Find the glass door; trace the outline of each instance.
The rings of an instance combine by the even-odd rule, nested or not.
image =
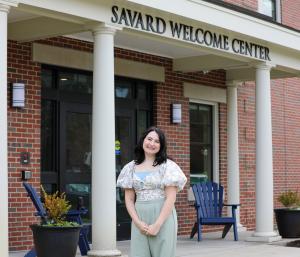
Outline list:
[[[213,181],[213,112],[212,106],[203,104],[194,103],[190,103],[190,170],[191,185],[196,183],[209,181]]]
[[[134,110],[125,110],[127,109],[119,110],[117,108],[116,113],[115,124],[116,138],[115,136],[116,142],[115,152],[116,156],[116,178],[118,177],[122,168],[125,164],[129,162],[133,159],[133,155],[135,144],[135,134],[136,136],[135,127],[135,119]],[[117,240],[127,240],[130,238],[131,226],[131,220],[129,215],[126,209],[124,198],[124,191],[120,188],[116,188],[117,220]]]
[[[91,136],[92,122],[91,105],[85,104],[65,103],[61,103],[60,110],[60,192],[66,192],[67,199],[68,199],[74,209],[83,204],[89,211],[86,217],[84,217],[86,221],[90,221],[92,209],[91,202],[91,149],[92,145]]]

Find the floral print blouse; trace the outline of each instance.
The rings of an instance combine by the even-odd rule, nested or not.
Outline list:
[[[122,169],[117,181],[117,186],[123,188],[134,188],[136,195],[136,201],[145,201],[158,199],[165,198],[164,186],[176,186],[178,189],[178,191],[182,190],[187,180],[184,174],[178,165],[173,161],[168,159],[166,162],[160,165],[154,170],[150,172],[145,170],[145,172],[149,173],[144,176],[139,176],[135,171],[135,165],[134,160],[124,166],[124,168]]]

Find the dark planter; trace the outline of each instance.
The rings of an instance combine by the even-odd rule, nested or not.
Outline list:
[[[33,233],[34,244],[36,252],[38,257],[75,257],[79,238],[79,234],[81,227],[52,227],[42,226],[35,224],[30,226]]]
[[[279,233],[283,238],[295,238],[300,237],[300,210],[289,209],[285,208],[287,209],[281,208],[283,209],[274,209],[275,213],[276,220]]]

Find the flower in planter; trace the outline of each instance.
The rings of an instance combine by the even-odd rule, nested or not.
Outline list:
[[[285,192],[284,192],[279,195],[278,200],[284,207],[291,208],[298,208],[300,204],[300,198],[298,192],[289,190]]]
[[[53,194],[47,194],[43,187],[41,186],[42,191],[42,195],[44,199],[44,203],[43,204],[45,209],[47,213],[47,223],[42,225],[51,226],[79,226],[79,224],[75,222],[70,222],[65,220],[67,212],[70,210],[71,206],[67,200],[66,201],[66,197],[65,193],[59,193],[58,191]]]

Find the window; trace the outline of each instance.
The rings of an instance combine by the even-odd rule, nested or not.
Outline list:
[[[213,106],[204,104],[196,103],[190,103],[190,171],[191,185],[198,182],[213,181],[213,158],[214,154],[213,150],[214,146],[213,141],[214,127]]]
[[[265,15],[272,17],[274,21],[276,21],[280,22],[280,0],[260,0],[259,3],[259,12]]]
[[[92,77],[90,73],[74,73],[74,71],[58,71],[58,88],[61,90],[73,92],[84,93],[92,94]]]

